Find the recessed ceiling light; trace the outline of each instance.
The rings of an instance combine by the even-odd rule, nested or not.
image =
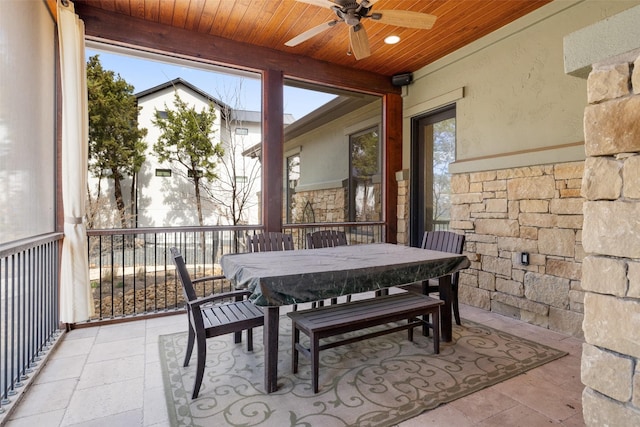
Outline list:
[[[385,38],[384,41],[387,44],[395,44],[399,42],[400,41],[400,37],[396,35],[392,35]]]

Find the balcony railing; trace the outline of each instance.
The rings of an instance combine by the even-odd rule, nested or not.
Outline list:
[[[55,233],[0,246],[0,408],[0,413],[4,412],[3,406],[8,405],[27,379],[35,366],[59,334],[59,276],[62,233]]]
[[[94,301],[95,315],[90,321],[119,319],[134,316],[168,313],[183,309],[184,303],[181,286],[177,279],[169,251],[170,246],[177,246],[183,255],[193,278],[222,273],[218,262],[223,254],[245,252],[245,235],[264,231],[261,226],[211,226],[205,227],[143,228],[127,229],[88,230],[90,283]],[[332,229],[346,231],[350,245],[384,241],[383,223],[286,224],[282,231],[293,234],[295,249],[306,249],[306,233],[322,229]],[[200,296],[231,289],[232,285],[228,280],[204,283],[196,290]]]

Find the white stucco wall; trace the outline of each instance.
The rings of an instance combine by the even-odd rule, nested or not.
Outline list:
[[[174,102],[175,89],[170,87],[145,96],[139,100],[140,111],[139,116],[139,126],[148,130],[144,141],[147,143],[146,160],[138,175],[138,227],[158,227],[198,225],[193,184],[175,172],[183,167],[176,164],[160,163],[152,150],[160,135],[160,130],[152,124],[156,110],[163,111],[175,109]],[[177,88],[181,99],[198,111],[208,107],[209,100],[179,84]],[[236,143],[242,143],[247,148],[261,141],[261,124],[245,122],[237,125],[248,128],[249,135],[234,138]],[[220,216],[213,204],[204,202],[204,225],[226,225],[231,223],[224,215]],[[253,224],[258,223],[260,181],[259,176],[254,188],[253,202],[246,214],[246,222]],[[215,139],[223,138],[223,147],[229,142],[230,138],[222,123],[220,109],[216,110]],[[241,157],[243,149],[237,149],[236,154],[236,161],[239,168],[249,168],[259,160]],[[156,169],[172,169],[172,177],[161,177],[155,176]],[[123,183],[125,203],[128,203],[129,196],[130,180],[126,179]],[[111,180],[103,180],[103,193],[112,194]],[[229,175],[220,169],[219,176],[223,179]],[[244,175],[245,171],[238,168],[237,175]],[[95,186],[97,181],[90,178],[90,185]],[[225,147],[225,154],[229,156],[230,150]],[[223,167],[218,164],[218,170]],[[115,205],[112,199],[110,204]]]
[[[453,102],[457,104],[457,161],[451,165],[451,172],[464,172],[584,159],[582,113],[586,104],[586,82],[582,79],[565,75],[563,60],[563,37],[578,29],[636,5],[640,1],[585,1],[557,0],[450,55],[414,73],[414,83],[405,89],[403,131],[403,168],[408,168],[410,159],[410,119]]]
[[[160,130],[154,126],[152,122],[156,110],[163,111],[170,109],[175,110],[174,102],[175,88],[167,88],[158,92],[146,96],[139,100],[140,111],[139,116],[139,126],[146,128],[148,132],[145,141],[148,145],[146,154],[147,158],[139,174],[138,212],[139,216],[138,225],[142,227],[153,226],[164,226],[197,225],[197,216],[195,205],[192,201],[193,187],[191,183],[183,179],[176,173],[178,166],[169,163],[163,164],[158,162],[153,152],[153,146],[157,141],[160,135]],[[179,87],[178,92],[181,99],[189,105],[195,107],[196,111],[200,111],[208,106],[207,101],[194,94]],[[156,169],[173,169],[172,177],[159,177],[155,176]],[[212,225],[210,221],[215,220],[209,208],[205,210],[205,223]],[[220,130],[219,112],[217,112],[216,135],[220,135]]]

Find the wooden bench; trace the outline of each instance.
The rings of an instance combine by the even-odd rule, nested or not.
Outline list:
[[[434,353],[439,354],[439,308],[444,302],[427,296],[408,293],[402,293],[313,309],[287,313],[292,320],[293,339],[292,344],[292,372],[297,373],[299,352],[311,360],[312,374],[312,384],[314,393],[318,393],[319,351],[382,335],[408,329],[408,340],[413,342],[413,328],[423,325],[423,335],[427,336],[429,327],[433,330]],[[408,323],[320,345],[320,339],[407,319]],[[300,330],[310,337],[310,348],[306,348],[300,344]],[[431,322],[427,321],[431,315]]]

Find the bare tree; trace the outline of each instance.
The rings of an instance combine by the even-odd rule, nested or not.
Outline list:
[[[225,155],[221,157],[217,166],[217,173],[218,179],[209,181],[204,188],[209,198],[217,208],[221,217],[226,218],[233,226],[247,222],[249,210],[258,205],[257,193],[261,176],[261,169],[259,160],[247,154],[252,145],[245,114],[252,114],[243,110],[240,101],[240,96],[242,89],[242,81],[236,88],[230,88],[227,93],[217,95],[222,100],[221,141]]]

